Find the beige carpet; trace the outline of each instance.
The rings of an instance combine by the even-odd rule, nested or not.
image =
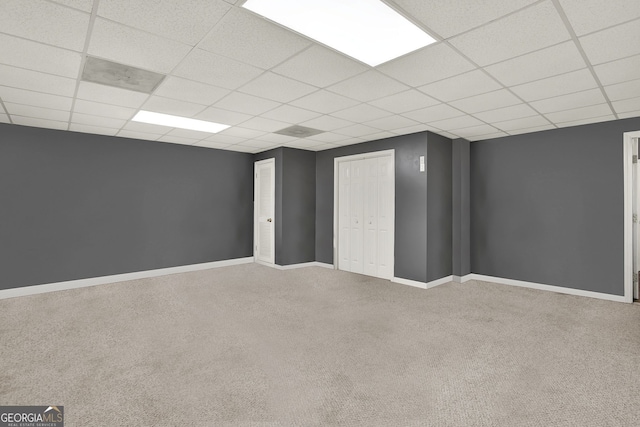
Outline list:
[[[0,405],[65,405],[66,426],[293,426],[323,425],[376,426],[640,426],[640,306],[478,282],[450,283],[426,291],[368,277],[318,268],[280,271],[254,264],[238,266],[4,300],[0,301]]]

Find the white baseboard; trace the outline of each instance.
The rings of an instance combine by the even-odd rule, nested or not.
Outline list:
[[[447,283],[453,281],[453,276],[448,276],[429,282],[423,282],[406,279],[402,278],[394,277],[391,280],[392,282],[406,285],[420,288],[425,289],[429,289],[439,285]]]
[[[333,265],[319,262],[311,262],[295,264],[285,265],[269,264],[258,261],[255,262],[265,266],[274,268],[280,270],[288,270],[301,268],[308,267],[319,267],[331,269],[335,269]]]
[[[468,274],[464,276],[459,276],[453,275],[452,277],[452,281],[455,282],[460,283],[464,283],[470,280],[474,280],[471,278],[471,274]]]
[[[249,263],[254,261],[254,257],[248,257],[212,262],[173,267],[144,271],[128,273],[60,282],[0,290],[0,299],[4,299],[50,292],[73,289],[111,283],[154,277],[173,274],[216,268]]]
[[[472,274],[465,276],[469,278],[467,280],[476,280],[489,282],[513,286],[522,287],[572,295],[582,296],[618,302],[628,302],[623,295],[621,296],[589,291],[537,283],[497,277],[477,274]]]

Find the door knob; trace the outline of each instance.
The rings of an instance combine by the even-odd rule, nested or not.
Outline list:
[[[272,218],[268,218],[267,221],[268,222],[272,222]]]

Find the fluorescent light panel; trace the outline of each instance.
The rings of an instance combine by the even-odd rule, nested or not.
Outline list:
[[[433,38],[381,1],[376,0],[247,0],[243,7],[328,46],[372,66],[378,65],[435,42]]]
[[[133,117],[132,121],[140,122],[164,126],[199,131],[213,133],[219,132],[230,127],[231,126],[210,122],[165,114],[164,114],[141,110]]]

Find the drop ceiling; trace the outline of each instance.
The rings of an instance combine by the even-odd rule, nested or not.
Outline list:
[[[434,44],[373,68],[269,21],[241,7],[242,0],[57,0],[3,0],[0,4],[0,122],[254,153],[283,145],[315,151],[427,130],[452,138],[463,137],[473,141],[556,128],[640,116],[640,2],[636,0],[388,0],[384,1],[438,40]],[[88,56],[166,75],[151,95],[80,80]],[[141,109],[228,124],[228,130],[213,134],[132,122],[132,117]],[[293,125],[325,131],[303,138],[275,133]]]

